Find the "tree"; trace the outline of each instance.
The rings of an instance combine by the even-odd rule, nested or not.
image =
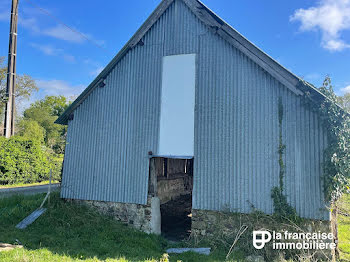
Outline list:
[[[337,102],[344,108],[349,112],[350,112],[350,93],[347,93],[342,96],[340,96],[337,98]]]
[[[41,126],[39,125],[37,121],[32,120],[28,120],[22,119],[21,121],[20,119],[18,126],[18,130],[17,134],[25,138],[32,139],[39,141],[42,145],[44,143],[45,135],[45,129]]]
[[[59,117],[67,108],[69,104],[67,98],[64,96],[61,95],[57,96],[47,96],[43,99],[35,102],[33,106],[33,107],[42,108],[46,108],[50,115]]]
[[[45,129],[45,135],[44,140],[46,145],[50,148],[54,150],[55,152],[60,154],[64,152],[65,141],[66,131],[66,127],[53,123],[63,111],[68,107],[68,103],[67,99],[63,96],[46,96],[44,99],[34,102],[29,108],[25,110],[23,114],[25,120],[29,120],[36,121],[41,127]]]
[[[38,88],[35,82],[29,75],[24,74],[22,75],[16,75],[16,87],[15,94],[16,102],[20,102],[23,100],[29,99],[30,97],[33,93],[34,92],[38,91]],[[5,57],[0,57],[0,113],[1,115],[0,122],[2,122],[3,118],[4,109],[6,104],[7,99],[6,94],[7,68],[4,64],[5,59],[3,58]]]

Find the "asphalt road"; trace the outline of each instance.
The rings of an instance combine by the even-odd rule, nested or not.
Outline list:
[[[0,198],[2,197],[6,197],[11,196],[16,194],[31,195],[40,193],[44,193],[48,192],[48,189],[49,185],[40,185],[36,186],[19,187],[15,188],[8,188],[0,189]],[[51,184],[51,192],[60,190],[60,184],[58,183],[54,183],[56,184]]]

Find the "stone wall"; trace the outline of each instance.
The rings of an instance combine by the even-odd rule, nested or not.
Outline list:
[[[157,188],[157,196],[159,197],[161,204],[163,204],[171,200],[173,200],[183,195],[188,195],[192,193],[192,177],[187,174],[175,174],[167,178],[158,177]]]
[[[332,233],[331,221],[326,221],[303,219],[298,225],[285,221],[278,221],[273,216],[264,214],[260,212],[256,212],[251,214],[246,214],[227,212],[222,212],[203,210],[192,210],[192,216],[191,237],[197,242],[204,241],[217,241],[221,243],[226,243],[229,248],[241,230],[247,228],[241,236],[235,246],[246,254],[264,256],[267,261],[277,258],[275,256],[292,257],[296,255],[303,257],[311,257],[327,261],[332,258],[332,251],[328,250],[320,252],[310,251],[279,251],[272,249],[271,243],[265,245],[264,249],[258,250],[254,248],[252,243],[253,237],[253,231],[257,230],[281,232],[285,231],[298,233],[301,232],[317,232]]]
[[[73,200],[76,202],[81,204],[85,204],[95,209],[102,214],[110,216],[117,220],[127,224],[139,230],[143,231],[147,233],[151,233],[160,234],[160,206],[159,199],[155,197],[148,197],[147,203],[146,205],[126,203],[110,202],[99,201],[79,200]]]

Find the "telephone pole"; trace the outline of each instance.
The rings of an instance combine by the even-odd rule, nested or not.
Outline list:
[[[16,69],[16,60],[17,38],[17,31],[18,9],[18,0],[12,0],[11,14],[10,29],[9,43],[8,64],[7,76],[6,93],[6,98],[7,98],[5,110],[4,133],[4,137],[8,138],[14,135],[14,126],[15,104],[15,91]]]

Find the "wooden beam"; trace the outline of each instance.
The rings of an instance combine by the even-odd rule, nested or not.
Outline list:
[[[157,177],[156,162],[156,158],[150,158],[150,165],[149,186],[149,195],[153,196],[151,197],[155,197],[158,195],[157,186]]]

